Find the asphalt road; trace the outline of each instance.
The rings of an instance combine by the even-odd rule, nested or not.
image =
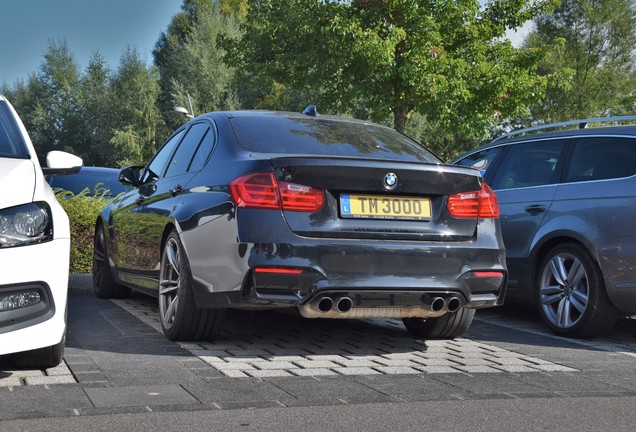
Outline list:
[[[306,320],[294,314],[230,312],[222,335],[215,343],[181,344],[168,341],[160,332],[155,300],[140,296],[124,301],[98,300],[86,288],[85,279],[72,279],[65,363],[48,371],[14,371],[0,361],[0,430],[156,430],[260,430],[289,429],[370,431],[375,430],[633,430],[636,419],[636,320],[622,320],[609,336],[582,341],[554,337],[539,324],[532,309],[506,307],[479,314],[465,338],[449,341],[424,341],[411,338],[398,320]]]

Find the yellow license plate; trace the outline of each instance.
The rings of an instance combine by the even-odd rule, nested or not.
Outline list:
[[[427,220],[431,218],[431,207],[429,198],[397,196],[358,195],[349,194],[340,194],[340,213],[343,218],[362,218],[385,219],[414,220]]]

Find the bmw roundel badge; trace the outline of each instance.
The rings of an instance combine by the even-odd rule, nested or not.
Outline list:
[[[397,186],[398,182],[398,178],[396,174],[392,172],[388,173],[384,176],[384,185],[386,189],[391,190],[395,188]]]

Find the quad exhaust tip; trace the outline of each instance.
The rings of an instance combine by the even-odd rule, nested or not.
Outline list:
[[[353,303],[351,298],[347,297],[342,297],[340,298],[339,298],[336,304],[336,308],[339,312],[344,313],[348,312],[352,309]]]
[[[321,314],[327,314],[331,312],[337,312],[342,314],[346,314],[352,311],[353,307],[353,300],[349,297],[345,296],[339,297],[331,297],[326,295],[319,297],[317,301],[313,302],[310,307],[315,311]],[[460,298],[454,296],[447,299],[443,297],[434,297],[424,303],[424,309],[433,313],[437,316],[446,312],[452,313],[458,311],[461,307],[462,303]],[[363,310],[358,308],[356,311],[360,312]]]
[[[442,311],[446,304],[446,301],[441,297],[435,297],[430,301],[429,306],[428,306],[431,311],[436,312]]]
[[[455,297],[451,297],[448,302],[447,306],[448,312],[455,312],[459,310],[461,306],[461,302],[459,298]]]
[[[334,304],[333,300],[329,297],[323,297],[317,302],[317,307],[319,311],[324,313],[328,312],[332,309]]]

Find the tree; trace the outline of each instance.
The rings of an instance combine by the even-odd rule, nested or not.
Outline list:
[[[110,91],[114,116],[111,142],[114,151],[109,164],[118,166],[141,164],[147,162],[154,153],[161,141],[157,139],[158,131],[162,129],[162,123],[161,116],[156,104],[160,90],[158,82],[158,73],[156,68],[147,66],[141,59],[136,49],[129,47],[121,57],[119,66],[111,81]]]
[[[448,2],[427,2],[415,0],[354,0],[350,1],[294,0],[252,0],[241,38],[225,42],[230,49],[230,62],[247,74],[266,77],[298,91],[309,91],[324,110],[336,113],[364,112],[373,120],[384,121],[391,116],[396,130],[404,131],[409,118],[416,112],[447,129],[459,130],[467,134],[484,135],[490,125],[499,118],[529,112],[529,106],[541,93],[547,79],[535,74],[535,66],[543,52],[535,49],[516,49],[503,36],[507,28],[515,28],[552,6],[552,0],[491,0],[483,8],[478,0],[463,0]]]
[[[560,74],[566,78],[558,81],[550,79],[545,101],[533,109],[534,118],[548,122],[627,113],[632,113],[635,107],[636,66],[633,48],[636,44],[636,10],[631,0],[562,0],[561,5],[551,14],[543,15],[536,20],[536,30],[526,39],[526,47],[554,46],[544,61],[540,63],[539,73],[554,77]]]
[[[181,12],[174,16],[167,30],[161,34],[153,52],[155,63],[160,73],[159,81],[161,89],[158,104],[166,122],[173,129],[183,122],[183,118],[174,114],[173,110],[175,106],[189,107],[188,95],[192,102],[195,114],[211,111],[238,108],[238,100],[234,86],[234,70],[223,62],[224,51],[217,43],[218,35],[228,35],[235,38],[239,35],[236,20],[243,17],[247,10],[244,0],[229,0],[218,3],[207,0],[184,0]]]
[[[77,98],[80,72],[72,54],[69,50],[66,41],[50,41],[38,71],[31,74],[26,82],[18,81],[13,90],[7,93],[26,126],[37,153],[42,163],[47,152],[54,149],[74,152],[79,147],[82,135],[81,118],[78,108],[78,102]]]
[[[78,100],[82,119],[83,130],[82,143],[78,153],[86,165],[111,165],[112,146],[110,142],[112,135],[111,131],[114,125],[114,116],[110,91],[110,85],[111,73],[107,66],[103,57],[97,53],[93,53],[85,72],[80,79]]]

